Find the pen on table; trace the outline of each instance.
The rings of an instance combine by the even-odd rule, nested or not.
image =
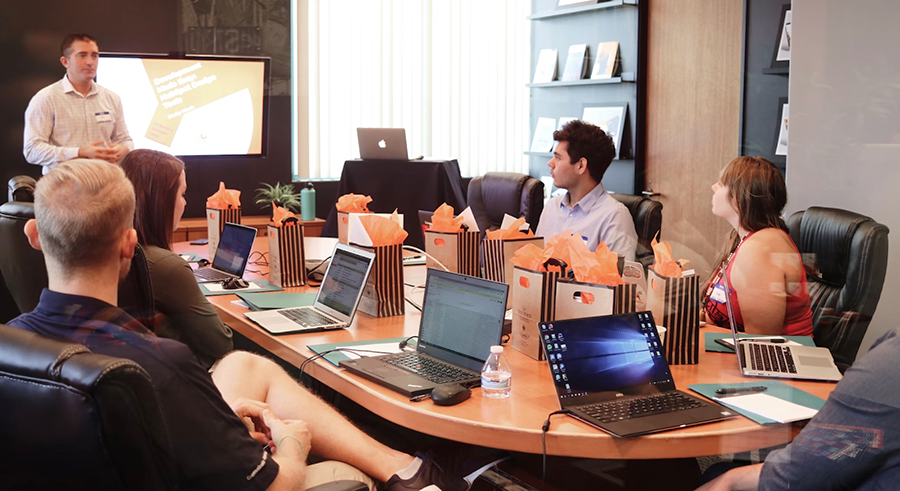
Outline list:
[[[761,392],[767,390],[767,387],[763,386],[753,386],[751,387],[722,388],[715,390],[716,394],[725,395],[737,394],[746,393]]]

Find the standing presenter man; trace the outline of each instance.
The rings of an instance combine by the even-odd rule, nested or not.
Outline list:
[[[39,91],[31,100],[25,112],[25,121],[23,155],[29,163],[42,166],[42,173],[46,174],[60,162],[77,158],[98,159],[113,163],[119,162],[134,146],[126,126],[121,100],[117,94],[94,83],[99,57],[99,50],[95,39],[88,34],[69,34],[61,44],[61,63],[66,69],[66,75],[59,81]]]

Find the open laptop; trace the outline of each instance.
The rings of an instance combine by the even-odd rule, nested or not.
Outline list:
[[[489,355],[491,346],[500,344],[508,288],[507,284],[430,268],[427,272],[426,284],[416,351],[341,361],[340,365],[352,372],[409,397],[430,393],[435,386],[446,383],[456,383],[471,387],[480,386],[480,371]]]
[[[830,381],[838,381],[843,377],[835,364],[831,353],[827,348],[756,342],[751,338],[739,338],[731,300],[730,277],[726,266],[723,279],[726,307],[735,348],[738,358],[738,366],[743,376]]]
[[[211,266],[207,268],[199,268],[194,270],[195,279],[200,283],[221,281],[235,277],[239,278],[243,276],[258,230],[254,228],[226,222],[223,227],[219,242]]]
[[[539,323],[545,355],[557,393],[560,407],[574,417],[614,435],[622,437],[632,436],[712,422],[734,417],[735,413],[724,407],[676,389],[652,315],[649,311],[625,314]]]
[[[370,160],[409,160],[408,155],[406,137],[404,128],[357,128],[359,150],[361,159]]]
[[[338,243],[334,247],[331,259],[313,305],[307,306],[244,313],[246,317],[274,335],[330,330],[349,327],[355,314],[375,258],[374,253]]]

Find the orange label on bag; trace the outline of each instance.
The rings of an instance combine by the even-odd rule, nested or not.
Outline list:
[[[270,231],[269,233],[269,237],[272,238],[276,237],[275,236],[274,232]]]
[[[524,276],[521,276],[519,282],[521,286],[525,288],[529,288],[530,286],[530,279]]]
[[[216,216],[212,213],[210,213],[209,217],[210,219],[214,219],[215,217]]]
[[[348,216],[344,216],[343,218],[342,216],[342,221],[344,224],[348,224]]]
[[[651,279],[650,284],[652,290],[657,291],[658,291],[658,288],[655,279]]]
[[[435,238],[434,243],[434,245],[440,247],[444,247],[446,244],[445,240],[440,238]]]

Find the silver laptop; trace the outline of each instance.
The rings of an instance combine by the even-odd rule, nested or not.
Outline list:
[[[307,306],[245,313],[246,317],[270,333],[275,335],[329,330],[349,327],[355,314],[375,258],[375,253],[338,243],[335,247],[327,270],[313,305]]]
[[[401,128],[357,128],[359,150],[361,159],[370,160],[409,160],[408,155],[405,129]]]
[[[222,281],[231,278],[242,278],[258,231],[254,228],[225,222],[216,252],[210,267],[206,268],[199,268],[194,270],[195,279],[200,283]]]
[[[736,323],[730,296],[730,278],[726,267],[723,271],[726,309],[727,309],[730,327],[741,373],[746,376],[829,381],[838,381],[843,377],[835,364],[831,353],[827,348],[802,346],[792,346],[762,342],[754,342],[752,338],[738,338]]]

